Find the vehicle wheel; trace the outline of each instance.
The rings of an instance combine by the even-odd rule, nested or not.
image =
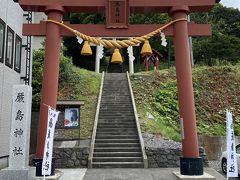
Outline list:
[[[224,157],[222,160],[221,166],[223,173],[225,173],[226,175],[227,171],[227,161]]]

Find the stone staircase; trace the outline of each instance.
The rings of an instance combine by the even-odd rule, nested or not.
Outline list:
[[[98,122],[95,137],[94,150],[93,148],[92,153],[91,168],[144,168],[143,152],[139,135],[140,127],[139,129],[136,123],[136,120],[127,77],[126,73],[110,73],[105,76],[103,85],[102,89],[101,102],[99,107]]]
[[[108,71],[107,69],[108,73],[123,73],[123,64],[116,64],[110,63],[108,66]]]

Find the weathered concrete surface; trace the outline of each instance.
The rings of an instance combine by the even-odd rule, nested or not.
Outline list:
[[[179,180],[215,180],[217,179],[213,176],[209,175],[209,174],[204,172],[204,174],[200,176],[191,176],[181,175],[179,171],[174,172],[173,173],[177,178]]]
[[[155,168],[143,169],[139,168],[137,169],[88,169],[83,180],[177,180],[177,177],[172,173],[180,170],[178,169],[180,168]],[[213,169],[209,168],[205,168],[204,171],[209,174],[213,176],[218,180],[226,180],[223,176]]]
[[[199,136],[199,145],[204,147],[208,158],[208,160],[219,160],[223,151],[226,151],[227,146],[226,143],[226,136],[215,136],[201,135],[203,136]],[[240,136],[235,136],[235,138],[236,146],[239,142],[240,144]]]

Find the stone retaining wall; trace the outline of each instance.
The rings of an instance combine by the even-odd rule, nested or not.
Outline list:
[[[145,146],[145,149],[148,160],[148,168],[155,168],[162,167],[160,168],[180,167],[180,158],[182,155],[182,147],[181,143],[168,140],[148,134],[143,134],[143,138]],[[53,157],[55,157],[55,162],[56,168],[87,168],[88,157],[90,144],[90,140],[81,140],[78,146],[76,141],[68,142],[59,142],[58,145],[55,141],[55,146],[53,150]],[[204,148],[200,147],[199,150],[200,155],[203,159],[204,165],[208,167],[208,160],[204,150]]]
[[[162,167],[166,168],[175,167],[179,167],[180,165],[180,158],[182,155],[182,147],[181,143],[163,139],[159,137],[154,136],[150,134],[143,134],[144,143],[145,145],[145,149],[148,159],[148,167],[151,168],[155,168]],[[203,147],[200,147],[199,150],[200,157],[204,158],[203,159],[204,166],[208,167],[209,166],[207,157],[206,155]]]
[[[54,142],[53,155],[54,158],[55,156],[55,164],[56,168],[87,168],[88,157],[89,153],[90,141],[89,139],[85,140],[80,140],[80,144],[78,144],[78,141],[64,141]]]
[[[85,148],[77,147],[72,147],[70,148],[54,148],[53,152],[53,157],[55,157],[55,167],[58,168],[87,168],[87,161],[88,155],[83,155],[83,153],[86,149]],[[88,152],[88,149],[87,150]]]

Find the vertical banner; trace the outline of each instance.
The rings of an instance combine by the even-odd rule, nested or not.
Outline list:
[[[24,85],[15,85],[13,86],[12,107],[12,119],[10,137],[10,142],[9,163],[9,169],[24,169],[28,168],[29,156],[29,148],[30,136],[31,114],[32,90],[31,86]]]
[[[53,146],[54,134],[55,126],[58,119],[59,111],[57,111],[53,109],[50,107],[48,107],[48,120],[46,136],[45,141],[44,152],[42,166],[42,175],[51,175],[52,157]]]
[[[234,133],[233,122],[232,113],[227,110],[226,116],[227,128],[226,127],[227,131],[227,177],[238,177],[238,173],[237,160],[236,155],[235,138]]]

